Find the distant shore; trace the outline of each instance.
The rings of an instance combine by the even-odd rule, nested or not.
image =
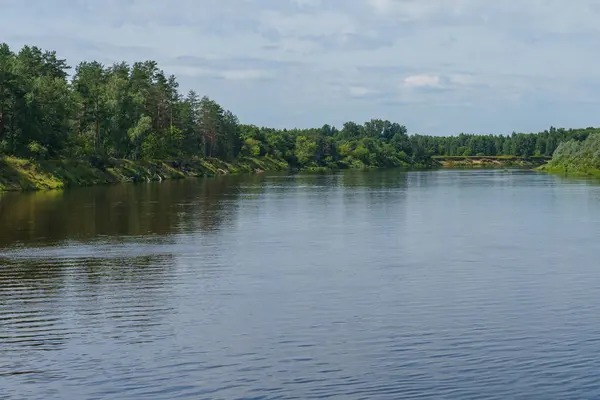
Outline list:
[[[528,168],[536,168],[545,164],[551,160],[551,157],[540,156],[536,157],[496,156],[434,156],[433,159],[438,162],[439,162],[442,168],[505,168],[509,167]]]

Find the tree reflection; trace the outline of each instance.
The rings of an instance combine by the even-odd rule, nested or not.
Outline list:
[[[83,188],[64,191],[47,191],[28,193],[10,193],[0,196],[0,247],[7,247],[18,244],[44,246],[67,240],[84,241],[100,237],[117,238],[127,236],[143,236],[162,235],[194,230],[209,232],[218,229],[225,222],[235,217],[236,200],[249,188],[240,189],[244,184],[254,191],[261,190],[260,177],[234,176],[211,179],[193,179],[136,185],[132,184]]]

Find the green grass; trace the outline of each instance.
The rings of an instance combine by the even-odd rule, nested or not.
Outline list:
[[[64,187],[64,182],[41,165],[27,160],[19,159],[12,157],[3,157],[0,161],[0,190],[23,190],[60,189]]]
[[[232,162],[211,158],[172,161],[166,160],[144,160],[136,161],[120,159],[108,159],[93,165],[89,161],[77,160],[61,160],[35,161],[6,156],[0,158],[0,191],[18,191],[60,189],[71,187],[132,182],[157,181],[167,179],[179,179],[190,177],[215,176],[225,174],[253,173],[267,171],[284,171],[290,168],[287,162],[270,156],[258,157],[241,157]],[[470,156],[435,156],[430,164],[404,164],[396,166],[405,169],[429,169],[433,167],[460,168],[481,168],[514,166],[525,167],[534,167],[545,161],[548,157],[532,157],[528,159],[511,156],[494,156],[490,157]],[[334,162],[326,166],[307,166],[298,170],[321,173],[346,168],[370,170],[374,168],[356,159],[350,159]],[[600,176],[600,171],[589,172],[585,175]]]
[[[7,157],[0,157],[0,191],[14,191],[60,189],[71,187],[132,182],[139,182],[221,175],[225,174],[258,173],[265,171],[283,171],[291,169],[287,162],[271,156],[253,157],[241,157],[231,162],[227,162],[213,158],[200,158],[184,160],[142,160],[136,161],[121,159],[109,159],[93,163],[82,160],[58,160],[36,161]],[[480,157],[476,156],[459,156],[447,157],[437,156],[427,162],[412,164],[402,161],[393,167],[405,169],[428,169],[440,167],[453,168],[481,168],[514,166],[523,167],[534,167],[545,161],[546,157],[534,157],[527,159],[511,156]],[[357,159],[350,158],[330,162],[325,166],[312,165],[294,169],[300,171],[322,173],[342,169],[357,169],[370,170],[378,167],[368,165]]]
[[[572,167],[561,166],[557,166],[550,164],[545,164],[535,169],[538,171],[545,172],[560,175],[573,177],[578,178],[578,177],[583,178],[587,177],[594,178],[600,178],[600,169],[592,168]]]
[[[187,177],[215,176],[220,174],[281,170],[288,169],[288,163],[269,157],[253,157],[241,158],[231,163],[216,159],[200,159],[180,161],[145,160],[141,161],[114,159],[105,160],[101,165],[93,166],[90,162],[73,160],[61,160],[33,161],[6,156],[0,158],[0,191],[21,191],[63,189],[68,187],[85,186],[131,182],[155,181],[167,179],[181,179]]]
[[[156,181],[167,179],[181,179],[187,177],[213,176],[231,173],[250,173],[264,171],[280,171],[290,168],[286,162],[268,156],[264,157],[242,157],[230,163],[216,159],[196,159],[180,161],[148,160],[137,161],[118,159],[111,159],[103,161],[100,166],[93,166],[89,161],[65,160],[33,161],[6,156],[0,158],[0,191],[18,191],[60,189],[69,187],[130,182]]]

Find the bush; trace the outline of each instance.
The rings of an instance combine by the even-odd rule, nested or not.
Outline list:
[[[590,170],[600,170],[600,134],[590,134],[587,139],[582,142],[574,140],[561,143],[555,151],[552,159],[547,166],[551,169],[579,172],[586,172]]]
[[[246,156],[259,156],[260,154],[260,143],[257,139],[249,138],[245,140],[241,150],[241,153]]]
[[[27,149],[31,158],[38,160],[46,158],[48,154],[48,150],[47,148],[36,141],[32,141],[27,145]]]

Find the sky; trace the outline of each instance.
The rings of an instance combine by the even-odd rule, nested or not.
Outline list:
[[[344,121],[364,122],[372,118],[388,119],[406,125],[410,133],[442,135],[465,133],[500,133],[540,131],[548,128],[600,126],[600,23],[600,2],[593,0],[379,0],[0,0],[0,39],[16,50],[27,43],[55,51],[73,66],[84,60],[97,60],[108,65],[120,61],[156,60],[166,73],[177,75],[182,93],[192,89],[209,96],[237,115],[242,122],[279,128],[317,127],[327,123],[340,127]]]

